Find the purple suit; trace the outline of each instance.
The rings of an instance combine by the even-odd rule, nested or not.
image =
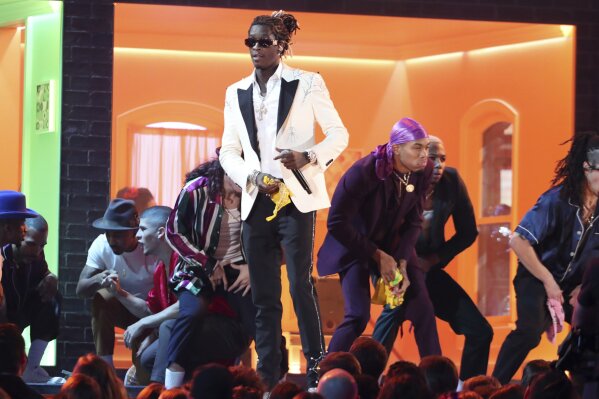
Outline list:
[[[408,261],[408,274],[411,284],[406,294],[404,309],[398,316],[413,321],[416,338],[421,356],[440,354],[440,350],[433,308],[424,284],[424,274],[412,263],[415,256],[414,246],[421,230],[424,197],[433,171],[433,165],[429,162],[423,171],[411,174],[408,182],[416,188],[409,194],[403,186],[399,197],[397,178],[392,175],[381,181],[375,174],[375,158],[370,154],[355,163],[344,175],[338,184],[333,197],[327,224],[328,232],[324,242],[318,253],[318,271],[321,276],[339,273],[345,303],[345,317],[333,335],[328,352],[349,350],[352,343],[364,330],[370,318],[370,289],[369,278],[371,274],[379,274],[378,266],[371,256],[380,249],[394,257],[397,261],[404,259]]]

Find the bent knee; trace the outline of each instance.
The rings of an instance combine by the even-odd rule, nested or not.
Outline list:
[[[370,320],[370,313],[361,313],[357,314],[350,314],[345,316],[343,324],[350,324],[354,326],[354,330],[360,332],[360,333],[365,330],[367,325]]]

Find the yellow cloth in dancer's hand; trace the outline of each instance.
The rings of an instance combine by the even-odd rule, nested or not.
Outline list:
[[[395,273],[395,279],[388,284],[385,284],[384,279],[381,277],[377,280],[373,296],[370,303],[382,305],[388,305],[392,309],[403,304],[405,292],[403,292],[399,295],[396,294],[395,289],[400,285],[403,280],[403,276],[399,270],[397,269]]]
[[[275,207],[272,215],[266,218],[266,221],[272,221],[277,215],[280,209],[287,205],[291,202],[290,198],[292,194],[293,195],[286,185],[281,181],[277,183],[279,187],[278,191],[270,196],[271,200],[275,203]],[[263,183],[268,184],[276,183],[278,181],[267,176],[263,176]]]

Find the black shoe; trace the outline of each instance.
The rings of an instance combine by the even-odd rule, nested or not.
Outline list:
[[[315,357],[310,356],[308,359],[307,364],[306,376],[307,384],[307,389],[316,388],[319,381],[319,364],[322,360],[324,358],[324,354],[320,354],[319,356]]]

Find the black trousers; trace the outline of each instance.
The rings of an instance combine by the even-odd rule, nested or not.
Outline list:
[[[315,212],[301,213],[292,203],[282,208],[276,218],[269,223],[264,219],[273,213],[274,203],[263,194],[258,194],[251,213],[243,224],[242,241],[249,267],[252,298],[257,311],[256,318],[256,349],[258,356],[257,371],[270,389],[277,384],[280,377],[281,352],[280,348],[282,311],[281,294],[281,274],[282,250],[285,255],[290,291],[299,328],[303,352],[308,362],[307,378],[309,383],[316,378],[316,365],[325,353],[319,306],[315,287],[312,279],[314,228]]]
[[[59,324],[62,300],[62,296],[59,291],[52,300],[47,302],[42,302],[38,293],[34,291],[28,293],[23,306],[20,310],[11,312],[8,315],[9,322],[15,323],[22,332],[28,325],[30,328],[30,337],[31,341],[38,339],[49,342],[57,338],[59,331]]]
[[[546,305],[547,297],[544,287],[541,281],[531,276],[517,274],[513,282],[516,294],[517,317],[516,328],[507,336],[500,349],[493,374],[502,384],[508,384],[531,350],[538,346],[543,332],[551,325],[551,319]],[[567,321],[571,321],[572,308],[569,304],[566,295],[564,305],[565,316]]]
[[[465,343],[461,358],[460,379],[464,381],[469,378],[480,375],[486,375],[490,348],[493,337],[493,330],[491,326],[465,291],[448,273],[441,269],[428,271],[426,279],[426,285],[437,317],[449,323],[452,329],[456,334],[465,336]]]
[[[441,269],[437,269],[427,272],[425,282],[429,298],[432,303],[435,316],[449,323],[452,329],[457,334],[466,336],[461,362],[460,379],[463,381],[471,377],[479,375],[486,375],[490,346],[493,336],[492,328],[465,291],[448,273]],[[390,353],[396,338],[399,327],[404,318],[399,316],[401,307],[392,310],[385,307],[375,326],[373,337],[382,343]],[[424,340],[422,335],[431,334],[436,334],[436,331],[427,331],[427,329],[418,329],[413,318],[409,318],[415,325],[415,334],[417,342]],[[418,344],[421,357],[434,353],[421,350],[421,346],[427,348],[427,346]],[[416,315],[421,317],[424,310],[421,306]]]

